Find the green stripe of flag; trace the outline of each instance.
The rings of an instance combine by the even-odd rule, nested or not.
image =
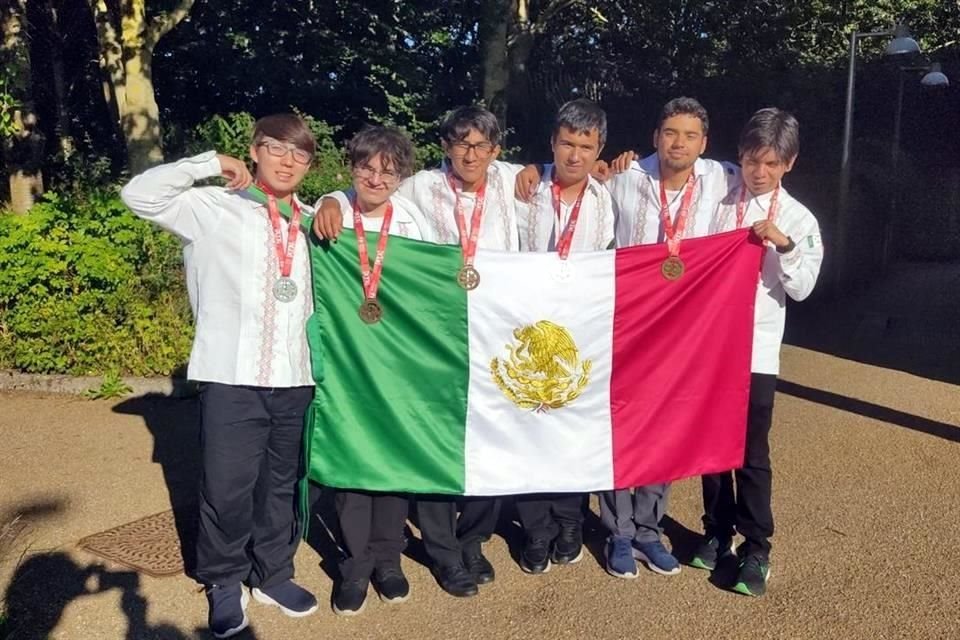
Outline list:
[[[328,486],[380,490],[463,494],[465,485],[464,444],[469,366],[466,292],[457,285],[455,276],[462,263],[459,247],[428,244],[390,236],[378,298],[384,309],[381,322],[368,326],[357,316],[363,298],[356,239],[353,230],[344,230],[337,243],[310,246],[316,311],[307,326],[317,390],[307,437],[309,479]],[[378,233],[366,233],[371,252],[375,249]],[[412,433],[394,427],[413,423],[421,427]]]

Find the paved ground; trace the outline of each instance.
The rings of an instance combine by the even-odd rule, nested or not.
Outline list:
[[[960,638],[960,396],[959,265],[921,265],[892,271],[884,284],[844,302],[799,305],[788,338],[795,346],[786,347],[772,439],[775,475],[774,506],[777,520],[771,588],[766,598],[750,599],[719,589],[705,573],[690,569],[668,579],[645,571],[633,582],[608,577],[600,563],[602,536],[595,519],[588,522],[587,541],[592,553],[576,566],[556,568],[543,577],[523,575],[512,556],[519,542],[509,509],[488,551],[499,577],[477,597],[463,602],[441,593],[420,560],[423,551],[414,537],[404,564],[414,588],[410,602],[390,607],[373,599],[364,614],[354,619],[339,619],[326,607],[310,618],[294,621],[261,606],[251,605],[252,631],[239,638],[267,640],[303,637],[372,638],[520,638],[821,639]],[[154,579],[102,562],[74,546],[83,537],[191,500],[196,472],[196,415],[194,401],[151,395],[110,402],[32,393],[0,393],[0,526],[22,513],[20,536],[5,546],[0,528],[0,598],[5,598],[16,638],[124,640],[205,638],[205,598],[186,577]],[[699,523],[699,488],[695,480],[676,484],[666,534],[679,556],[688,552]],[[336,550],[315,526],[311,545],[302,545],[296,560],[300,580],[328,602]]]

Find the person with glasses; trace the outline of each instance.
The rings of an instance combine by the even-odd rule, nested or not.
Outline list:
[[[358,489],[342,489],[335,492],[335,502],[345,556],[340,563],[340,581],[335,590],[332,604],[334,613],[344,616],[358,615],[364,608],[371,576],[382,601],[392,604],[407,601],[411,588],[401,568],[401,554],[405,546],[403,531],[408,512],[409,496],[399,494],[366,492]],[[353,187],[350,196],[340,191],[330,195],[338,202],[344,227],[379,233],[383,238],[394,235],[420,240],[429,238],[429,227],[415,205],[396,193],[401,180],[413,174],[414,148],[410,139],[396,129],[371,125],[357,133],[347,145],[347,154],[351,170]],[[370,380],[370,387],[376,386],[376,380]],[[362,396],[363,388],[356,391]]]
[[[430,242],[450,244],[460,243],[464,253],[464,268],[457,274],[452,274],[464,288],[483,286],[482,275],[469,271],[476,247],[508,251],[519,251],[519,241],[513,192],[516,175],[522,166],[499,161],[501,131],[495,116],[488,110],[475,106],[464,106],[449,112],[441,126],[440,133],[445,159],[440,167],[421,171],[401,182],[397,193],[415,203],[426,219]],[[501,499],[492,497],[417,496],[417,516],[425,548],[433,563],[433,572],[441,588],[457,598],[478,595],[478,585],[492,582],[496,576],[493,566],[482,553],[482,543],[492,537],[499,515]],[[339,204],[333,198],[325,199],[318,206],[318,214],[314,222],[314,232],[321,238],[335,238],[344,223]]]
[[[293,113],[264,117],[256,123],[249,152],[257,168],[253,178],[242,160],[210,152],[150,169],[129,182],[120,193],[130,210],[179,236],[184,246],[184,267],[196,325],[187,378],[200,382],[200,444],[202,465],[195,575],[205,588],[209,606],[209,627],[215,638],[232,637],[248,626],[246,582],[255,600],[278,608],[292,618],[309,615],[317,609],[317,598],[293,582],[293,558],[299,542],[299,523],[295,513],[305,413],[314,393],[305,326],[312,309],[307,241],[299,226],[300,217],[313,211],[294,194],[310,167],[317,143],[303,120]],[[220,176],[227,178],[226,187],[192,187],[195,181]]]

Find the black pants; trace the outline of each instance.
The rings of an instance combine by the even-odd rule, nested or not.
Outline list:
[[[527,539],[553,540],[558,535],[561,524],[582,526],[584,519],[583,510],[587,494],[573,493],[574,494],[532,494],[516,496],[516,508]]]
[[[417,513],[424,547],[436,566],[452,566],[462,563],[464,551],[478,551],[481,544],[492,536],[498,520],[502,499],[491,497],[470,497],[458,499],[447,496],[418,496],[417,501]],[[458,503],[461,515],[457,516]]]
[[[375,567],[400,567],[401,554],[405,545],[403,531],[408,511],[409,498],[404,495],[337,490],[335,501],[343,544],[348,555],[340,563],[341,578],[346,581],[370,579]]]
[[[765,557],[769,555],[771,547],[769,539],[774,534],[774,523],[771,505],[772,481],[769,441],[777,377],[769,374],[752,374],[746,435],[745,458],[743,467],[734,471],[703,476],[702,481],[704,505],[704,527],[708,536],[731,537],[736,529],[746,540],[742,549],[745,554],[758,553]],[[734,476],[736,483],[736,492],[734,488]]]
[[[299,540],[299,529],[297,517],[297,483],[300,477],[304,414],[313,396],[313,387],[264,388],[205,383],[200,392],[202,471],[199,501],[199,528],[197,546],[197,579],[206,584],[232,585],[246,580],[251,587],[270,587],[294,577],[293,559]]]

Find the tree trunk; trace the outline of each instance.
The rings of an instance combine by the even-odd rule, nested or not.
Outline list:
[[[50,16],[52,29],[50,62],[52,68],[53,84],[56,118],[55,130],[60,154],[66,159],[72,155],[75,149],[74,143],[70,129],[69,113],[67,107],[67,94],[65,84],[63,51],[64,37],[60,22],[58,8],[52,0],[48,0],[47,10]]]
[[[163,161],[159,109],[156,101],[152,76],[152,57],[155,46],[161,38],[187,16],[195,0],[181,0],[174,9],[148,19],[146,13],[146,0],[121,0],[119,4],[121,16],[114,15],[106,0],[89,0],[96,20],[100,53],[100,65],[105,78],[104,90],[105,98],[118,123],[126,144],[129,167],[132,173],[138,173]]]
[[[125,100],[122,106],[122,128],[127,148],[129,168],[132,174],[137,174],[152,166],[163,162],[159,113],[154,91],[151,65],[152,51],[140,50],[138,55],[129,57],[125,63]]]
[[[26,0],[13,0],[6,15],[2,17],[3,40],[0,49],[0,61],[7,72],[7,83],[6,90],[15,105],[13,109],[12,127],[7,131],[0,132],[4,140],[3,146],[5,167],[8,174],[12,210],[17,213],[24,213],[31,207],[43,190],[43,183],[41,166],[43,157],[43,137],[37,126],[37,117],[34,111],[31,89],[31,73],[29,44],[24,31],[26,24]]]
[[[479,31],[483,64],[483,98],[489,109],[496,115],[502,130],[507,131],[507,91],[510,78],[507,51],[507,39],[509,26],[512,21],[512,0],[485,0]]]

